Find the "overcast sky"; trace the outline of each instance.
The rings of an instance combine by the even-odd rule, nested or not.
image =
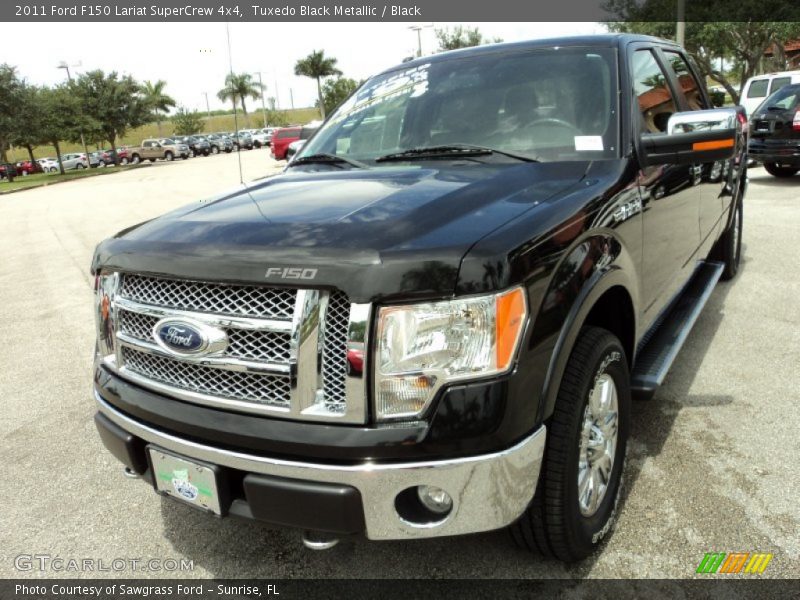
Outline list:
[[[0,61],[14,65],[29,82],[37,84],[54,84],[65,80],[66,72],[56,66],[62,61],[79,65],[71,68],[72,75],[94,69],[127,73],[139,80],[166,80],[166,92],[189,109],[205,110],[205,91],[212,110],[224,107],[216,96],[229,69],[225,23],[0,23]],[[338,59],[338,66],[346,76],[356,79],[365,78],[398,63],[417,50],[417,33],[408,28],[415,23],[231,23],[230,30],[233,71],[261,72],[267,89],[266,97],[276,97],[280,108],[297,107],[312,106],[317,96],[313,80],[293,76],[294,63],[315,49],[323,49],[327,55]],[[565,35],[604,32],[603,26],[596,23],[467,23],[479,27],[484,36],[513,41]],[[431,53],[436,45],[432,26],[422,29],[423,54]],[[260,110],[260,101],[249,100],[248,112]],[[455,24],[434,24],[436,28]]]

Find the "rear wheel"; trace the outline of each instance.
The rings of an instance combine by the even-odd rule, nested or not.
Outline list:
[[[76,169],[81,170],[82,170],[86,167],[81,163],[79,163],[76,165]]]
[[[784,178],[792,177],[793,176],[800,171],[800,168],[792,166],[784,166],[777,163],[764,163],[764,167],[767,172],[775,177]]]
[[[743,211],[742,201],[738,200],[735,205],[733,219],[727,230],[723,234],[718,241],[710,257],[724,263],[724,268],[720,278],[723,280],[730,280],[737,274],[741,258],[741,250]]]
[[[518,545],[567,562],[581,560],[593,552],[610,530],[615,519],[621,487],[630,419],[630,389],[628,368],[623,347],[617,338],[607,330],[588,326],[582,330],[571,354],[561,382],[553,414],[548,426],[547,441],[542,469],[534,498],[528,509],[511,528],[512,537]]]
[[[55,173],[59,170],[57,168],[53,167],[52,166],[49,170],[50,173]]]

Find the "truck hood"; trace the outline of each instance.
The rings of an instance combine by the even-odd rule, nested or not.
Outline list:
[[[104,267],[191,278],[339,287],[355,301],[373,301],[381,298],[448,295],[454,292],[460,262],[470,247],[491,232],[546,201],[564,193],[582,179],[590,163],[583,161],[554,163],[486,164],[462,161],[431,169],[431,160],[423,166],[386,166],[369,170],[299,167],[260,183],[177,210],[124,231],[98,246],[92,268]],[[314,281],[293,281],[277,273],[276,267],[300,267],[316,269]]]

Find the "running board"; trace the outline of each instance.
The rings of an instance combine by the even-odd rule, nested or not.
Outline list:
[[[636,397],[642,399],[649,399],[661,384],[710,296],[725,266],[718,262],[704,262],[698,266],[697,270],[663,320],[646,344],[637,354],[631,378],[631,390]]]

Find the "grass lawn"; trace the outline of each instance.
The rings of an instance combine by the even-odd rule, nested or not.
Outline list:
[[[132,165],[123,167],[112,167],[67,171],[64,175],[58,174],[34,174],[26,176],[17,176],[12,183],[6,179],[0,180],[0,195],[26,189],[59,183],[65,181],[82,178],[109,174],[137,167]]]

